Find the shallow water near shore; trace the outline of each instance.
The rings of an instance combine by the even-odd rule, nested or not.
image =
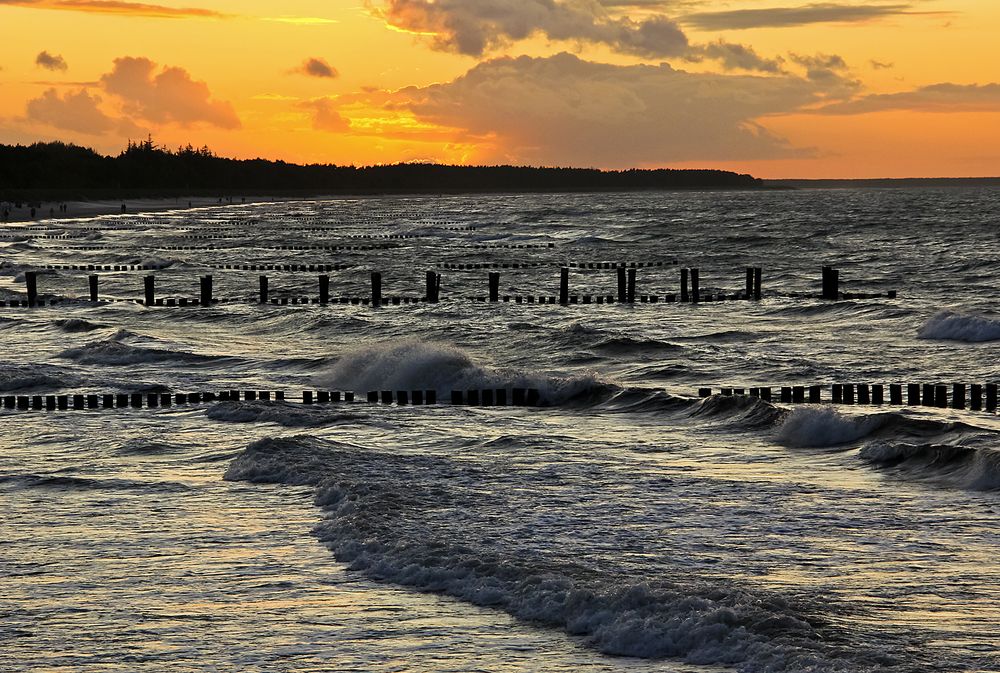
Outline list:
[[[534,671],[971,671],[1000,669],[1000,561],[1000,422],[995,414],[927,408],[789,407],[748,398],[697,398],[698,387],[850,383],[995,383],[1000,343],[995,271],[1000,253],[1000,192],[957,189],[369,198],[242,205],[7,226],[0,238],[0,300],[23,297],[23,271],[45,265],[154,264],[159,297],[197,297],[199,275],[213,274],[219,306],[146,309],[133,303],[70,303],[32,310],[0,308],[0,394],[249,390],[436,390],[527,387],[541,391],[541,408],[406,407],[227,402],[205,407],[89,412],[0,412],[0,576],[0,670]],[[557,295],[560,264],[619,261],[664,263],[638,269],[637,294],[677,293],[680,266],[699,267],[703,293],[743,290],[744,266],[763,267],[762,302],[550,306],[472,301],[487,290],[486,270],[443,270],[445,264],[541,264],[501,270],[501,295]],[[442,303],[390,306],[256,305],[258,271],[219,270],[212,265],[341,264],[330,275],[333,296],[366,296],[370,271],[382,272],[385,296],[420,297],[428,270],[442,273]],[[88,271],[52,270],[38,275],[45,298],[85,297]],[[273,297],[315,296],[318,273],[269,271]],[[898,293],[897,299],[818,300],[822,265],[837,266],[845,292]],[[122,300],[142,297],[142,272],[101,272],[101,295]],[[572,294],[615,295],[614,271],[573,269]],[[342,246],[376,250],[274,250],[278,246]]]

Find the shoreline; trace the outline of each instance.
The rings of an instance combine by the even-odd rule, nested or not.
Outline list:
[[[308,200],[306,196],[271,197],[255,196],[253,197],[236,197],[223,199],[205,197],[165,198],[139,198],[120,200],[75,200],[34,202],[35,216],[31,214],[33,206],[23,201],[20,208],[15,208],[9,202],[4,204],[4,208],[10,208],[8,220],[0,220],[0,224],[13,224],[36,223],[82,219],[108,215],[134,216],[173,211],[200,209],[204,208]],[[124,203],[125,211],[121,211]]]

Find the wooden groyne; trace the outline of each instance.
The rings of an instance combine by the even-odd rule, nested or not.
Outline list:
[[[541,396],[537,389],[515,388],[490,388],[452,391],[448,399],[440,402],[436,390],[399,390],[369,391],[363,397],[352,391],[306,390],[298,397],[291,397],[281,390],[233,390],[190,392],[126,393],[88,393],[29,395],[7,395],[0,397],[0,408],[9,411],[90,411],[116,409],[153,409],[232,402],[268,402],[311,406],[364,404],[406,406],[429,406],[448,404],[455,406],[511,407],[536,407],[541,405]]]
[[[761,399],[768,402],[775,401],[785,404],[823,404],[877,406],[914,406],[977,411],[997,412],[998,406],[998,383],[954,383],[950,384],[932,383],[909,383],[905,384],[841,384],[798,386],[761,386],[746,388],[720,388],[717,393],[723,396],[747,396]],[[715,388],[698,388],[698,396],[704,398],[717,394]]]
[[[695,304],[729,301],[760,301],[764,298],[762,286],[763,273],[761,267],[746,267],[745,288],[736,292],[702,291],[699,268],[681,268],[679,293],[660,294],[638,293],[639,266],[614,266],[617,293],[613,294],[570,294],[570,266],[560,267],[558,295],[501,295],[500,272],[490,271],[487,276],[487,294],[462,297],[456,296],[449,299],[481,302],[551,305],[652,304],[688,303]],[[371,274],[371,293],[368,297],[346,296],[335,298],[331,295],[331,280],[329,274],[318,275],[318,295],[273,297],[268,275],[258,276],[257,303],[274,305],[321,304],[342,304],[381,306],[441,301],[442,276],[434,271],[427,271],[423,297],[406,298],[397,295],[384,302],[382,290],[382,273],[374,270]],[[255,303],[245,298],[219,299],[214,294],[213,278],[210,274],[199,278],[199,297],[156,298],[154,274],[143,277],[143,298],[134,302],[149,306],[185,307],[190,306],[210,307],[222,303]],[[0,300],[0,307],[20,308],[77,303],[81,301],[56,298],[39,300],[37,271],[25,271],[26,299]],[[833,287],[824,267],[824,287],[821,295],[781,293],[770,293],[771,297],[833,299]],[[854,299],[897,298],[897,292],[877,293],[844,293],[837,289],[837,299]],[[321,271],[321,265],[261,265],[248,265],[250,270],[263,270],[267,266],[291,270]],[[88,294],[90,302],[102,301],[99,292],[99,274],[90,274],[88,278]]]

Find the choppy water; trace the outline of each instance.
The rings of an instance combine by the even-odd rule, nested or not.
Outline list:
[[[0,310],[0,390],[3,394],[224,389],[439,389],[524,385],[540,388],[549,408],[314,407],[257,402],[141,411],[0,413],[0,670],[171,671],[241,670],[912,671],[998,670],[1000,633],[1000,423],[995,415],[931,409],[797,408],[737,398],[694,399],[697,387],[860,382],[996,382],[1000,319],[996,310],[1000,199],[992,190],[864,191],[488,196],[362,199],[238,206],[7,228],[0,252],[0,299],[23,292],[22,272],[33,265],[170,263],[155,275],[161,296],[197,296],[199,274],[214,273],[217,297],[255,299],[258,272],[208,270],[205,264],[343,264],[332,276],[333,295],[365,295],[370,269],[383,272],[386,295],[421,296],[425,272],[442,263],[545,262],[551,266],[502,271],[501,294],[556,294],[560,262],[667,261],[700,268],[703,289],[741,290],[745,265],[764,267],[764,301],[700,305],[570,306],[482,305],[461,298],[486,292],[486,271],[442,271],[442,304],[372,308],[361,306],[261,306],[233,301],[210,309],[149,309],[126,303]],[[825,302],[784,295],[818,290],[822,264],[838,266],[845,291],[899,291],[899,299]],[[370,233],[417,235],[379,251],[278,251],[274,245],[358,245]],[[55,296],[85,296],[86,271],[41,274],[40,291]],[[677,292],[677,265],[639,270],[638,293]],[[275,296],[315,294],[316,274],[269,272]],[[613,271],[574,271],[573,293],[614,294]],[[141,272],[102,274],[102,295],[141,297]],[[482,242],[549,245],[528,249],[471,249]],[[199,242],[184,237],[209,230],[233,237]],[[215,246],[215,250],[168,250],[177,245]],[[62,232],[80,239],[37,239]]]

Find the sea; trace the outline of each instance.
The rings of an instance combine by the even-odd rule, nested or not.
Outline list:
[[[0,671],[267,671],[868,672],[1000,671],[1000,421],[994,412],[915,406],[781,404],[779,387],[845,384],[987,384],[1000,379],[1000,190],[955,188],[358,197],[252,203],[6,225],[0,233],[0,300],[25,299],[25,272],[36,270],[43,308],[0,308],[0,395],[286,391],[286,400],[225,401],[140,409],[0,410]],[[535,407],[451,405],[451,391],[537,389]],[[199,277],[213,275],[214,306],[141,306],[146,274],[159,298],[199,298]],[[583,296],[617,296],[616,264],[636,262],[636,303],[584,303]],[[438,405],[368,404],[368,391],[437,391]],[[698,268],[702,295],[726,301],[676,302],[682,268]],[[354,391],[355,403],[302,405],[302,391]],[[841,293],[871,297],[820,299],[823,266],[839,269]],[[748,267],[761,267],[762,300],[737,299]],[[576,305],[528,303],[526,297],[557,296],[563,265]],[[384,307],[339,301],[370,296],[371,272],[381,272]],[[318,296],[318,265],[329,267],[331,304],[291,302]],[[440,274],[440,303],[421,302],[428,270]],[[719,390],[773,386],[773,401]],[[489,272],[500,273],[499,302],[486,302]],[[161,267],[153,271],[88,271],[88,265]],[[88,274],[99,275],[101,303],[88,302]],[[270,304],[259,304],[258,276],[268,275]],[[243,270],[246,266],[295,264],[305,270]]]

